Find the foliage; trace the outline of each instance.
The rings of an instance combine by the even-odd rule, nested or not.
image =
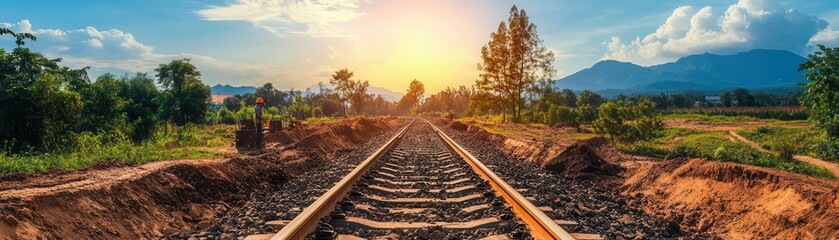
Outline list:
[[[606,102],[600,106],[597,119],[591,123],[596,133],[605,135],[614,140],[647,140],[653,138],[657,131],[663,130],[663,125],[658,116],[654,103],[645,99],[637,104],[629,102],[617,101]]]
[[[557,124],[561,124],[565,126],[570,127],[579,128],[580,124],[579,119],[579,114],[576,109],[567,106],[563,106],[551,105],[548,111],[545,116],[545,121],[543,122],[549,126],[553,126]]]
[[[810,115],[810,118],[816,125],[827,133],[828,140],[835,141],[839,140],[839,48],[828,48],[822,45],[818,45],[819,50],[813,53],[808,56],[809,60],[801,65],[798,70],[803,72],[809,82],[805,84],[806,88],[802,100],[803,105]]]
[[[159,120],[158,113],[161,107],[158,101],[161,93],[154,83],[154,80],[144,73],[138,73],[132,77],[124,76],[118,81],[122,86],[119,96],[125,100],[124,112],[126,113],[128,123],[133,124],[131,137],[135,142],[139,142],[150,137],[157,127]]]
[[[489,42],[481,50],[481,63],[478,64],[479,78],[476,83],[479,90],[496,97],[503,102],[502,107],[502,115],[506,114],[508,106],[514,120],[519,121],[525,99],[524,94],[533,92],[537,81],[541,82],[545,86],[552,85],[555,70],[553,66],[554,54],[542,45],[542,41],[538,36],[535,24],[531,23],[525,11],[513,6],[510,11],[510,15],[507,22],[502,21],[499,25],[497,31],[491,34]]]
[[[415,110],[414,108],[419,104],[422,97],[425,92],[424,85],[420,82],[415,79],[414,78],[409,85],[407,92],[397,104],[398,107],[402,112],[409,113]]]
[[[174,124],[183,125],[190,123],[200,123],[204,121],[205,113],[208,111],[210,98],[210,89],[200,81],[200,73],[194,65],[189,62],[189,59],[174,60],[167,64],[161,64],[155,70],[157,73],[158,83],[162,86],[164,90],[161,96],[162,102],[162,115],[164,119],[171,120]]]
[[[452,111],[455,116],[462,116],[467,110],[467,106],[469,106],[471,98],[475,94],[474,90],[465,86],[461,86],[457,88],[448,87],[439,93],[433,94],[426,98],[418,108],[418,112],[447,112]]]
[[[201,83],[196,69],[184,59],[160,67],[159,81],[166,89],[163,96],[153,80],[143,73],[132,77],[126,75],[119,78],[111,74],[100,75],[95,81],[90,81],[86,68],[76,69],[59,66],[60,59],[48,59],[41,54],[22,47],[26,39],[35,40],[29,35],[15,33],[7,29],[0,28],[0,34],[9,34],[16,37],[18,47],[9,52],[0,48],[0,137],[3,141],[3,153],[9,155],[20,155],[55,154],[76,149],[92,135],[108,135],[111,140],[129,139],[129,143],[139,143],[151,137],[163,123],[161,117],[180,116],[175,123],[202,122],[206,114],[209,97],[209,89]]]
[[[5,174],[23,172],[40,172],[54,170],[74,170],[88,167],[98,164],[139,164],[162,160],[215,158],[223,155],[217,147],[232,146],[234,125],[224,125],[208,127],[200,127],[193,125],[187,125],[170,129],[158,129],[151,138],[138,145],[133,143],[129,137],[119,132],[102,133],[96,134],[86,132],[79,135],[76,146],[63,153],[51,154],[24,153],[16,154],[0,151],[0,174]]]

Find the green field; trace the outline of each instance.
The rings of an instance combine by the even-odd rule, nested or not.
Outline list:
[[[20,154],[10,155],[4,152],[0,152],[0,174],[41,172],[53,170],[74,170],[86,168],[99,164],[117,164],[132,165],[164,160],[218,158],[224,156],[223,149],[233,145],[235,125],[223,125],[205,126],[189,125],[175,129],[171,128],[157,131],[153,137],[140,144],[132,143],[130,139],[123,135],[85,134],[79,137],[79,141],[75,150],[67,153],[57,154]]]
[[[772,153],[762,152],[753,148],[747,144],[736,140],[725,131],[710,131],[673,127],[667,127],[652,140],[629,143],[617,143],[618,148],[627,153],[665,159],[670,159],[682,157],[697,158],[719,161],[740,163],[777,169],[819,177],[831,179],[836,179],[827,169],[795,160],[782,158]],[[811,128],[758,127],[738,130],[737,133],[760,144],[765,148],[775,152],[779,151],[793,143],[792,153],[801,155],[816,156],[815,149],[823,135]],[[667,119],[681,119],[703,122],[707,124],[718,123],[735,123],[739,121],[756,121],[753,117],[710,116],[695,114],[670,114],[663,117]],[[791,121],[769,120],[780,126],[800,124],[797,120]]]

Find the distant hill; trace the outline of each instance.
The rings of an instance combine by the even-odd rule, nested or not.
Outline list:
[[[569,88],[575,90],[587,90],[610,92],[618,92],[649,93],[681,91],[719,91],[728,90],[738,87],[755,90],[768,89],[784,89],[797,90],[799,83],[806,81],[802,73],[797,71],[798,66],[808,59],[791,52],[782,50],[757,50],[743,52],[732,55],[701,54],[684,57],[674,62],[645,67],[630,63],[611,60],[601,61],[589,68],[580,71],[558,80],[556,86],[560,88]]]
[[[218,84],[216,85],[211,87],[211,94],[214,95],[241,95],[249,93],[253,93],[255,92],[257,88],[252,86],[243,86],[235,87],[228,85],[224,85]]]

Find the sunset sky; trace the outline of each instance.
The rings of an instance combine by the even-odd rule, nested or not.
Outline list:
[[[201,1],[159,0],[104,1],[84,0],[74,1],[6,1],[0,9],[0,26],[20,32],[33,32],[39,40],[26,45],[51,57],[62,57],[66,65],[75,67],[92,66],[91,74],[150,71],[158,64],[177,58],[190,58],[202,70],[204,83],[259,86],[269,81],[281,89],[300,89],[328,80],[331,72],[346,67],[355,72],[358,79],[369,80],[371,85],[404,92],[412,78],[425,82],[427,92],[434,93],[448,86],[471,85],[476,78],[480,50],[500,21],[505,20],[512,5],[516,4],[530,15],[547,47],[557,55],[555,65],[560,77],[576,72],[604,59],[613,59],[645,65],[664,63],[687,55],[707,52],[725,54],[759,48],[782,49],[806,55],[816,43],[839,47],[839,1],[762,1],[752,0],[730,1],[574,1],[384,0],[223,0]],[[5,36],[0,39],[0,47],[10,49],[15,45]]]

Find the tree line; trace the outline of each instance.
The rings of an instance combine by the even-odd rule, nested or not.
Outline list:
[[[29,41],[37,41],[36,37],[28,33],[16,33],[8,29],[0,28],[0,35],[10,35],[15,38],[16,47],[10,52],[0,48],[0,139],[3,139],[0,152],[11,153],[60,152],[72,149],[77,142],[77,138],[84,133],[101,133],[129,137],[137,143],[147,139],[165,124],[180,126],[192,123],[203,123],[210,103],[210,88],[201,82],[200,73],[186,58],[157,66],[154,77],[144,73],[119,76],[104,74],[91,81],[88,75],[88,68],[75,69],[60,65],[62,59],[50,59],[23,46]]]

